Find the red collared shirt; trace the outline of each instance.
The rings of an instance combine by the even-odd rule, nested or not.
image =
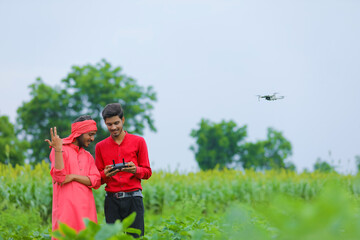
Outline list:
[[[96,144],[95,155],[96,155],[95,159],[96,165],[101,175],[101,184],[107,183],[106,184],[105,190],[109,192],[128,192],[142,189],[141,183],[141,179],[148,179],[152,174],[150,166],[147,148],[144,138],[132,134],[126,133],[124,138],[120,145],[115,142],[111,136],[103,140]],[[105,177],[104,170],[105,166],[109,165],[113,165],[113,159],[116,165],[118,163],[122,163],[123,158],[125,162],[132,162],[137,166],[135,174],[127,172],[119,172],[115,175],[111,177]]]

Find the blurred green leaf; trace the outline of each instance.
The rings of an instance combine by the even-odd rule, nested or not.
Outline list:
[[[135,220],[136,216],[136,212],[134,212],[132,213],[122,221],[122,225],[124,230],[128,230],[127,229]]]
[[[121,222],[119,221],[121,220],[117,220],[114,224],[106,224],[102,225],[101,229],[97,232],[94,239],[97,240],[103,240],[108,239],[113,236],[115,235],[124,234],[123,231],[123,227]]]
[[[67,239],[72,238],[74,239],[75,238],[77,234],[76,230],[63,223],[59,223],[59,229],[61,233],[65,235]]]

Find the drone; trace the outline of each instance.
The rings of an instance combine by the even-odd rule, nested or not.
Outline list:
[[[268,101],[272,101],[282,99],[285,97],[283,96],[277,96],[278,93],[274,93],[273,95],[257,95],[258,97],[259,102],[261,97],[262,98],[263,98]]]

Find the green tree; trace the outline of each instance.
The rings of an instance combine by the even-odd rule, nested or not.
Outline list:
[[[335,172],[335,167],[331,165],[325,161],[324,161],[319,158],[318,158],[315,164],[314,165],[314,171],[325,172],[323,173]]]
[[[202,170],[211,169],[215,168],[216,164],[221,169],[228,166],[237,160],[240,150],[242,141],[243,141],[247,134],[247,129],[246,125],[242,127],[238,128],[234,122],[232,121],[227,122],[223,120],[221,123],[213,123],[206,119],[202,119],[199,125],[199,129],[192,129],[190,136],[196,139],[196,146],[192,145],[190,148],[195,154],[196,161],[198,162],[199,166]]]
[[[17,139],[14,126],[9,120],[8,116],[1,116],[0,119],[0,162],[8,164],[10,163],[14,166],[17,164],[24,164],[25,154],[29,145],[27,141],[21,141]]]
[[[268,128],[267,133],[267,139],[265,143],[265,151],[266,163],[262,166],[266,169],[275,168],[285,168],[286,166],[285,161],[288,157],[292,155],[292,146],[290,142],[284,137],[282,133],[272,128]]]
[[[257,141],[256,143],[246,142],[242,147],[240,153],[240,158],[239,162],[244,169],[248,169],[252,168],[254,169],[258,169],[263,168],[261,167],[265,165],[265,145],[266,141]]]
[[[277,131],[272,128],[268,128],[267,133],[267,140],[260,140],[254,143],[249,142],[245,143],[241,149],[240,157],[239,162],[245,170],[246,169],[251,168],[259,170],[272,169],[287,168],[285,169],[295,170],[295,165],[290,162],[286,162],[287,158],[292,155],[292,147],[290,142],[283,136],[281,132]]]
[[[356,167],[357,165],[358,175],[360,172],[360,155],[356,155],[355,157]]]
[[[97,136],[94,143],[96,143],[109,135],[103,122],[101,116],[101,112],[107,103],[121,103],[124,109],[126,119],[124,128],[130,133],[143,134],[144,129],[148,126],[152,131],[156,131],[152,114],[153,104],[156,100],[156,94],[151,86],[146,88],[142,87],[137,84],[136,80],[123,74],[120,67],[112,67],[110,63],[104,60],[94,65],[73,66],[71,72],[62,80],[60,85],[53,88],[45,84],[41,79],[37,79],[35,83],[30,86],[32,99],[24,104],[17,110],[18,116],[17,120],[19,127],[31,144],[31,158],[35,163],[49,157],[49,147],[44,143],[44,139],[49,137],[49,131],[50,127],[57,126],[60,137],[67,137],[70,133],[70,125],[78,116],[86,114],[91,116],[97,122],[98,128]],[[94,153],[95,144],[89,146],[89,152]]]
[[[49,147],[45,143],[43,139],[50,138],[49,133],[50,127],[56,126],[61,137],[63,137],[70,133],[70,129],[71,118],[67,112],[68,110],[69,97],[67,93],[58,87],[54,88],[45,84],[40,78],[37,78],[35,82],[28,87],[32,90],[30,91],[31,100],[23,103],[21,107],[18,108],[17,126],[20,133],[30,144],[30,151],[29,158],[34,162],[39,162],[49,157]]]
[[[296,171],[296,167],[294,163],[289,161],[285,162],[285,169],[292,171]]]

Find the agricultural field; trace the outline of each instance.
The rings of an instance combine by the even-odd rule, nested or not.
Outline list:
[[[145,211],[145,239],[306,239],[360,239],[360,176],[342,175],[335,173],[324,174],[319,172],[298,174],[290,171],[269,171],[263,172],[227,170],[213,170],[184,174],[176,172],[155,172],[149,180],[143,182],[143,188]],[[8,165],[0,165],[0,239],[50,239],[51,229],[51,212],[52,188],[48,164],[44,162],[31,167],[29,165],[12,167]],[[112,225],[105,225],[103,210],[104,187],[94,191],[98,214],[99,224],[88,223],[88,229],[78,235],[63,225],[62,229],[65,234],[64,239],[132,239],[121,231],[128,226],[132,219]]]

